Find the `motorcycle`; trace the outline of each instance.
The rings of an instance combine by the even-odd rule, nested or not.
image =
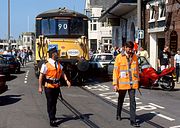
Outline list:
[[[138,60],[140,72],[140,86],[141,86],[145,87],[150,88],[161,86],[162,89],[168,91],[170,91],[174,89],[175,85],[175,81],[173,79],[174,72],[175,68],[173,67],[168,68],[161,71],[160,72],[155,70],[149,63],[145,57],[141,56],[137,58],[139,59]]]

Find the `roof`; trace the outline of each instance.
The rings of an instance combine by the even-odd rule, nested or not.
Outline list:
[[[36,16],[38,17],[35,18],[42,18],[53,17],[57,17],[61,16],[66,17],[80,17],[87,18],[87,16],[78,12],[71,10],[70,10],[66,8],[61,8],[57,9],[54,9],[43,12]]]
[[[103,13],[101,17],[100,16],[99,21],[104,21],[106,17],[107,18],[117,18],[117,17],[119,18],[124,15],[133,10],[137,7],[137,1],[135,0],[119,0],[111,6],[107,11]]]
[[[111,5],[117,1],[118,0],[90,0],[90,3],[91,7],[101,7],[104,9],[102,10],[107,10]]]

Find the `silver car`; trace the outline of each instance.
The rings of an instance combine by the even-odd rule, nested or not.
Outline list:
[[[94,53],[90,60],[89,65],[90,63],[90,69],[103,71],[107,71],[107,67],[110,62],[113,58],[113,54],[109,53],[96,53],[95,55]]]

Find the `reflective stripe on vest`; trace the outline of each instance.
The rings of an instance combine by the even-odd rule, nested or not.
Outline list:
[[[46,63],[47,69],[46,75],[46,79],[53,80],[59,80],[61,76],[62,72],[61,67],[59,62],[58,64],[58,68],[57,69],[52,65],[50,63]],[[50,88],[57,88],[61,85],[58,83],[59,84],[54,84],[48,83],[46,81],[45,87]]]

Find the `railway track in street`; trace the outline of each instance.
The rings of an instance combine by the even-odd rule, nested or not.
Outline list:
[[[67,107],[67,109],[68,109],[77,117],[82,121],[88,126],[91,128],[100,128],[98,125],[93,122],[87,117],[85,116],[74,107],[70,104],[62,97],[61,92],[60,95],[58,99],[60,101],[61,101],[63,105]]]
[[[94,96],[99,99],[108,104],[109,105],[110,105],[115,108],[117,108],[117,105],[109,101],[94,93],[82,86],[80,86],[80,88],[93,96]],[[148,120],[149,121],[144,121],[147,123],[152,126],[156,128],[164,128],[164,126],[162,126],[152,121]],[[123,108],[122,107],[122,111],[127,114],[129,114],[131,113],[127,110]]]

